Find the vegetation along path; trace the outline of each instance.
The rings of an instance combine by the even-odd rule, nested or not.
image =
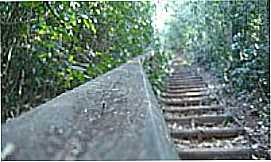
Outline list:
[[[220,104],[217,99],[212,97],[202,77],[198,75],[189,68],[181,65],[174,68],[172,75],[168,77],[166,89],[161,95],[161,100],[165,105],[163,109],[165,118],[172,138],[176,146],[176,148],[181,159],[250,159],[252,154],[252,150],[249,146],[249,142],[246,136],[246,132],[244,128],[240,126],[234,117],[228,114],[224,106]]]
[[[270,131],[270,0],[154,0],[152,1],[60,1],[0,2],[0,39],[1,121],[1,160],[166,160],[187,159],[271,159]]]

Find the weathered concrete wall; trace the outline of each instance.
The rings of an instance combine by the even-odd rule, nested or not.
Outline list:
[[[177,155],[175,151],[174,145],[170,142],[170,138],[160,109],[153,93],[149,82],[140,63],[143,57],[140,57],[121,66],[101,76],[59,96],[29,112],[2,125],[2,141],[1,148],[8,156],[4,157],[8,160],[116,160],[157,159],[177,159]]]

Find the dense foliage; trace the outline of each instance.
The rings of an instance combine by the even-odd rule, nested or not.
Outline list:
[[[165,90],[166,77],[167,77],[170,72],[170,61],[173,57],[173,54],[165,51],[156,51],[154,54],[153,52],[149,59],[144,62],[144,65],[145,71],[148,76],[149,81],[151,82],[154,93],[158,96],[161,94],[161,91]]]
[[[166,47],[184,56],[198,66],[205,68],[209,72],[213,73],[220,81],[221,85],[226,85],[222,89],[224,97],[228,96],[239,100],[250,114],[259,120],[257,127],[253,128],[255,132],[262,131],[262,134],[266,134],[266,139],[269,139],[268,134],[270,134],[270,81],[269,60],[270,56],[269,49],[269,30],[270,26],[269,21],[269,0],[234,0],[228,1],[186,0],[188,1],[169,2],[167,8],[173,8],[172,17],[168,22],[166,30],[164,32]],[[233,101],[229,101],[228,106],[235,106]],[[267,141],[263,143],[271,143]]]
[[[186,1],[182,3],[169,3],[169,7],[175,7],[174,18],[169,22],[166,34],[167,42],[173,42],[167,46],[175,51],[185,54],[195,62],[209,70],[214,72],[221,80],[233,87],[235,92],[240,92],[240,94],[248,93],[261,103],[266,105],[270,100],[269,87],[269,31],[268,0],[241,1],[237,1]],[[261,106],[262,111],[268,112],[269,108]]]
[[[143,53],[144,49],[150,46],[153,38],[153,29],[151,20],[153,11],[153,5],[149,2],[2,2],[0,5],[1,15],[0,19],[1,27],[1,77],[2,93],[1,97],[2,109],[2,120],[19,115],[22,111],[26,111],[43,102],[63,92],[68,89],[71,89],[117,66],[130,58]]]

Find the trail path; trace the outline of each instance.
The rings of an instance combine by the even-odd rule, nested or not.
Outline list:
[[[204,81],[202,77],[194,72],[187,66],[181,64],[181,65],[174,67],[174,72],[168,78],[165,91],[161,94],[160,101],[164,104],[163,113],[172,137],[181,160],[182,159],[251,159],[251,155],[252,151],[249,147],[246,137],[246,131],[236,123],[233,116],[228,113],[223,105],[220,105],[216,98],[211,94],[206,83]]]

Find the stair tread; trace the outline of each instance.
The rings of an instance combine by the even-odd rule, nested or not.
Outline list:
[[[181,89],[196,88],[203,88],[207,86],[200,84],[202,85],[198,84],[195,84],[197,85],[180,85],[174,86],[176,85],[172,86],[170,85],[166,86],[166,88],[171,89]]]
[[[177,130],[172,130],[175,132],[206,132],[204,131],[209,132],[224,132],[222,131],[226,132],[230,131],[228,132],[235,131],[245,131],[245,129],[241,127],[223,127],[219,128],[215,127],[216,128],[201,129],[196,129],[198,128],[193,129],[189,129]]]
[[[195,119],[201,119],[205,118],[203,119],[208,118],[227,118],[232,116],[225,114],[221,114],[219,115],[207,115],[193,116],[187,116],[178,118],[174,117],[168,118],[170,117],[166,117],[166,119],[177,120],[186,120],[190,119],[188,120]]]
[[[209,89],[206,87],[202,88],[196,88],[182,89],[174,89],[176,90],[170,89],[168,89],[164,92],[169,93],[179,93],[194,92],[203,92]]]
[[[197,81],[203,81],[203,79],[199,77],[195,78],[186,78],[176,77],[174,78],[168,78],[167,81],[172,82],[189,82],[192,81],[190,82]]]
[[[172,79],[170,78],[203,78],[201,76],[195,75],[191,74],[193,75],[181,75],[177,74],[179,75],[175,74],[174,75],[170,75],[168,78]]]
[[[231,120],[232,118],[233,117],[225,114],[221,114],[223,115],[214,115],[194,116],[178,117],[165,117],[165,120],[169,122],[175,122],[181,125],[184,124],[191,124],[192,120],[197,124],[202,124],[209,123],[220,124],[227,120]]]
[[[177,151],[181,159],[202,159],[200,160],[206,159],[204,160],[213,159],[251,159],[252,149],[245,147],[235,147],[231,148],[199,148],[183,149],[177,148]]]
[[[178,79],[185,79],[183,80],[190,79],[198,79],[202,80],[202,77],[200,76],[179,76],[173,75],[175,76],[170,76],[169,75],[168,80],[173,79],[171,80]]]
[[[190,97],[176,98],[172,97],[168,98],[163,98],[162,97],[163,101],[169,102],[173,101],[171,102],[175,102],[190,101],[201,100],[209,98],[209,97],[204,96],[202,97]]]
[[[225,128],[217,128],[199,129],[192,129],[176,130],[172,130],[170,134],[171,134],[172,137],[177,138],[184,138],[188,139],[195,138],[199,138],[203,139],[210,138],[226,138],[235,137],[244,133],[245,132],[244,128],[236,127],[231,127]]]
[[[201,85],[206,86],[206,83],[201,81],[199,82],[171,82],[166,85],[169,86],[184,86],[197,85]]]
[[[192,97],[176,98],[172,98],[174,97],[168,98],[162,98],[160,99],[164,104],[169,105],[175,105],[187,103],[191,103],[198,102],[206,101],[211,98],[207,97],[209,96],[205,96],[201,97]]]
[[[175,98],[180,97],[194,97],[199,96],[197,97],[201,96],[205,96],[209,95],[208,93],[204,92],[187,92],[179,94],[176,94],[172,93],[174,94],[170,93],[164,92],[159,96],[164,97],[177,97]]]
[[[188,83],[193,82],[191,83],[195,82],[194,83],[198,82],[202,82],[204,83],[206,82],[202,79],[198,79],[194,78],[195,79],[191,78],[193,79],[189,78],[191,79],[180,78],[178,79],[174,78],[176,79],[172,78],[174,79],[167,79],[168,83]]]
[[[189,77],[191,78],[178,77],[172,78],[174,77],[170,78],[167,78],[166,80],[171,83],[172,82],[187,82],[185,83],[190,82],[204,82],[203,78],[202,77],[198,77],[194,78],[196,77],[193,78]]]
[[[178,112],[193,111],[209,110],[220,110],[224,108],[220,105],[210,105],[212,106],[206,105],[202,105],[200,106],[187,106],[183,107],[169,108],[164,108],[164,111],[173,112]]]

